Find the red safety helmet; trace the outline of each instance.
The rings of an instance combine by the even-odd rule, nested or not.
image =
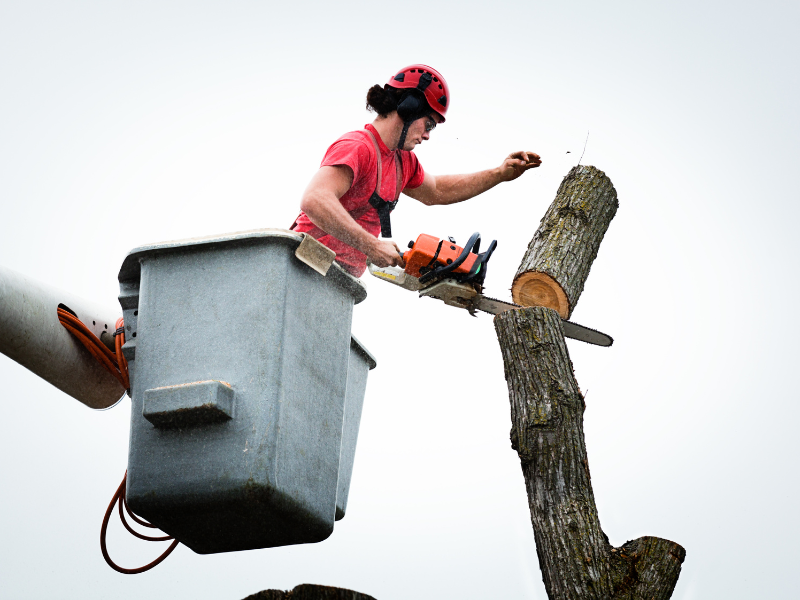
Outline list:
[[[397,89],[416,89],[423,93],[427,103],[432,110],[441,116],[443,123],[450,101],[449,89],[445,80],[439,72],[429,66],[421,64],[414,64],[402,69],[395,75],[391,77],[387,85]]]

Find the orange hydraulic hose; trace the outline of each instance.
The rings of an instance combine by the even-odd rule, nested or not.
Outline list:
[[[116,330],[114,338],[115,338],[115,345],[117,362],[119,370],[124,380],[123,384],[128,391],[130,389],[130,385],[127,361],[122,351],[122,347],[125,343],[124,324],[123,318],[119,318],[115,324]]]
[[[123,506],[130,517],[139,525],[150,528],[158,528],[138,517],[128,508],[126,496],[127,471],[125,477],[112,498],[102,522],[100,538],[101,552],[108,565],[115,570],[124,574],[138,574],[151,569],[162,562],[176,547],[180,543],[171,536],[146,536],[135,531],[126,520],[123,511]],[[57,309],[59,321],[71,334],[75,336],[100,364],[116,378],[126,390],[130,391],[130,382],[127,362],[122,352],[122,347],[125,342],[123,318],[117,319],[115,335],[115,352],[111,352],[84,323],[66,307],[60,305]],[[118,504],[120,518],[125,528],[136,537],[148,541],[173,541],[163,554],[150,563],[142,567],[131,569],[120,567],[110,558],[106,544],[107,527],[115,503]]]
[[[119,351],[113,353],[102,343],[92,331],[73,314],[60,306],[57,309],[58,318],[62,325],[81,342],[81,343],[104,368],[117,379],[126,390],[130,387],[126,361],[121,351],[121,342],[124,343],[124,332],[121,337],[115,335],[115,342]],[[123,319],[117,321],[118,326]]]

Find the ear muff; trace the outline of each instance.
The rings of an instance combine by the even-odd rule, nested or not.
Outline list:
[[[425,115],[428,107],[423,95],[415,90],[407,90],[401,97],[397,107],[398,116],[405,122],[413,121]]]
[[[403,150],[409,128],[412,122],[423,117],[431,111],[424,96],[418,89],[409,89],[403,93],[398,103],[397,110],[398,115],[402,120],[404,124],[398,144],[398,148]]]

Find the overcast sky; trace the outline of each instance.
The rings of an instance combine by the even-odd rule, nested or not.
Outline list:
[[[520,258],[565,174],[576,163],[590,131],[583,162],[607,172],[621,203],[572,319],[614,336],[610,350],[569,342],[578,382],[588,393],[584,430],[601,525],[614,545],[647,534],[683,544],[688,553],[674,596],[683,599],[787,598],[796,594],[798,461],[797,302],[798,140],[800,133],[798,74],[800,4],[793,2],[406,2],[382,5],[374,2],[24,2],[0,1],[0,264],[118,310],[116,273],[128,250],[146,243],[262,227],[287,227],[297,214],[299,197],[327,148],[338,136],[372,121],[363,100],[367,89],[409,63],[426,62],[445,74],[453,97],[447,120],[416,153],[431,173],[469,172],[496,166],[514,149],[535,150],[544,165],[463,205],[430,209],[404,197],[392,219],[400,245],[422,233],[465,240],[474,231],[498,242],[486,283],[487,294],[505,299]],[[489,315],[476,318],[368,277],[369,298],[355,309],[353,330],[379,361],[369,380],[347,515],[327,541],[311,545],[202,556],[182,546],[151,573],[124,577],[105,566],[97,541],[102,515],[126,468],[130,401],[104,412],[93,412],[2,355],[0,566],[4,598],[186,598],[235,600],[265,588],[288,589],[305,582],[349,587],[383,600],[509,598],[544,599],[522,475],[509,441],[509,407],[500,353]],[[160,550],[111,528],[111,554],[128,567],[149,562]]]

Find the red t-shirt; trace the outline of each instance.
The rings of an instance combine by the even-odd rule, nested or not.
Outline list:
[[[377,181],[377,159],[374,146],[367,133],[363,130],[346,133],[329,147],[320,166],[346,165],[353,171],[353,181],[351,188],[339,199],[343,206],[350,213],[363,211],[376,187]],[[345,244],[330,234],[324,234],[317,238],[322,243],[336,252],[336,261],[352,275],[360,277],[366,269],[366,256],[361,252]],[[395,155],[398,151],[390,151],[373,126],[368,124],[364,127],[370,130],[376,138],[381,155],[381,164],[382,170],[380,196],[385,200],[393,201],[397,194],[397,176],[395,164]],[[424,171],[415,154],[409,151],[399,151],[402,157],[403,175],[403,188],[415,188],[421,185],[424,179]],[[380,232],[380,222],[376,209],[371,208],[356,220],[366,231],[377,237]],[[301,212],[296,222],[295,231],[318,233],[315,226],[306,214]]]

